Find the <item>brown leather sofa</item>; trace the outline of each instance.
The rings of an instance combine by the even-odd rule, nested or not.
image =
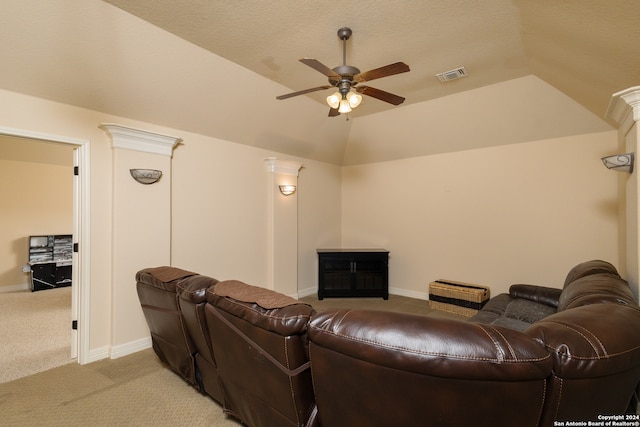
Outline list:
[[[207,291],[219,282],[214,279],[205,286],[203,280],[206,276],[197,275],[188,277],[181,281],[176,287],[180,309],[182,313],[182,318],[184,334],[190,339],[194,346],[192,349],[195,373],[201,391],[220,403],[224,403],[224,397],[220,384],[217,365],[211,342],[211,335],[205,320],[205,308],[207,301]]]
[[[640,310],[627,283],[621,279],[611,264],[596,260],[575,266],[568,274],[563,289],[514,284],[508,294],[496,296],[470,322],[381,311],[337,309],[316,313],[312,307],[277,293],[235,281],[211,282],[208,288],[201,287],[204,276],[189,276],[170,286],[138,273],[139,294],[152,332],[156,354],[178,373],[185,349],[192,351],[194,378],[200,378],[200,389],[222,403],[225,411],[250,426],[410,426],[421,425],[448,426],[552,426],[559,421],[600,421],[601,416],[634,413],[640,379]],[[158,322],[158,316],[147,316],[150,307],[148,293],[156,294],[152,287],[175,289],[184,337],[175,332],[175,310],[167,310],[167,322]],[[173,331],[169,335],[158,329],[161,325]],[[167,339],[178,343],[168,349]]]
[[[311,306],[272,291],[233,280],[220,282],[215,279],[171,267],[158,267],[141,270],[136,276],[138,293],[150,331],[154,350],[160,359],[192,385],[221,404],[225,412],[252,427],[316,426],[315,403],[308,351],[307,327],[314,310]]]
[[[181,311],[177,296],[177,285],[186,279],[192,277],[203,290],[213,285],[218,281],[192,272],[172,267],[158,267],[141,270],[136,275],[137,291],[141,306],[151,334],[153,348],[158,357],[180,376],[195,387],[200,387],[197,377],[194,355],[196,351],[192,336],[184,331],[184,316]]]

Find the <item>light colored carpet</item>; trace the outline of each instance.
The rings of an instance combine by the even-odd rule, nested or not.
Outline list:
[[[241,424],[224,414],[221,405],[201,394],[162,364],[152,350],[148,349],[119,359],[98,361],[87,365],[70,364],[0,385],[0,424],[10,426],[182,426],[237,427]]]
[[[0,363],[0,384],[19,378],[37,373],[75,361],[71,357],[71,287],[66,287],[35,292],[27,291],[0,293]]]
[[[161,363],[153,351],[149,349],[114,360],[104,360],[85,365],[70,363],[35,374],[0,384],[0,424],[15,426],[153,426],[172,426],[185,425],[219,427],[237,427],[242,425],[238,421],[224,414],[220,404],[201,394]],[[391,295],[388,301],[370,298],[325,299],[319,302],[315,296],[302,298],[320,311],[333,307],[353,307],[400,311],[423,315],[461,318],[457,315],[430,310],[426,301]],[[53,304],[54,294],[48,294],[50,308],[61,304]],[[43,296],[57,289],[40,292]]]

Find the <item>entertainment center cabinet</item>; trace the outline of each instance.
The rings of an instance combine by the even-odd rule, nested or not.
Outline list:
[[[72,235],[42,235],[40,236],[29,236],[29,251],[28,256],[30,276],[30,286],[32,291],[36,291],[71,286],[72,282],[72,266],[73,244]]]
[[[389,251],[382,249],[317,249],[319,266],[318,297],[321,301],[325,297],[381,297],[388,300],[388,261]]]

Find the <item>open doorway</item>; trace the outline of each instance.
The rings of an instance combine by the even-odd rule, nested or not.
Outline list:
[[[66,153],[70,157],[65,160],[67,169],[72,176],[70,188],[60,189],[71,193],[72,206],[70,210],[72,217],[68,222],[72,232],[75,246],[73,256],[73,272],[72,285],[69,290],[70,298],[70,315],[67,321],[69,349],[69,359],[76,359],[78,363],[88,363],[88,330],[89,318],[88,314],[89,298],[88,292],[89,286],[89,181],[89,143],[85,140],[14,129],[0,128],[0,142],[10,140],[14,143],[21,143],[20,147],[22,151],[42,154],[47,152],[50,157],[54,151],[44,148],[56,146],[58,152]],[[46,202],[42,206],[44,216],[46,213]],[[20,203],[20,199],[16,197],[13,203]],[[57,161],[52,158],[45,161],[53,162]],[[29,197],[28,191],[23,197]],[[41,177],[46,180],[47,176]],[[41,291],[45,293],[51,291]]]

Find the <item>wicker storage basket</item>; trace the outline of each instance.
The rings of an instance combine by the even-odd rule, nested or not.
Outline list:
[[[484,286],[446,280],[437,280],[429,284],[429,306],[433,309],[457,314],[470,317],[476,314],[486,303],[490,297],[490,289]]]

